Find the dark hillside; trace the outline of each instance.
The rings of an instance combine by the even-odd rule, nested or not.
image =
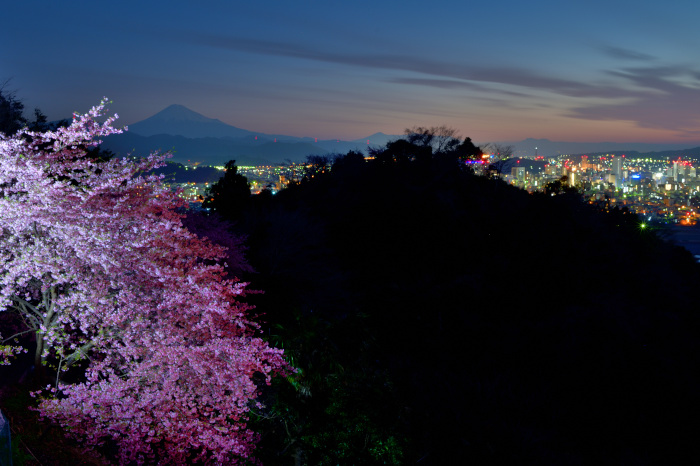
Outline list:
[[[238,224],[249,236],[249,260],[258,273],[246,278],[266,294],[254,297],[267,322],[265,332],[283,344],[302,373],[291,386],[285,380],[265,395],[277,418],[262,422],[261,459],[271,461],[294,454],[311,464],[353,462],[448,464],[458,461],[480,464],[681,464],[700,460],[694,445],[700,411],[696,398],[700,388],[697,308],[694,299],[699,270],[688,251],[664,243],[651,232],[640,228],[636,216],[620,211],[604,212],[580,202],[575,194],[532,195],[498,181],[477,177],[444,157],[417,162],[340,160],[330,172],[318,174],[274,196],[257,197]]]

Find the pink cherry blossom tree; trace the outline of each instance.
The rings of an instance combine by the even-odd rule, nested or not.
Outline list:
[[[17,312],[36,341],[36,364],[51,364],[57,374],[52,388],[42,393],[39,409],[43,415],[59,423],[90,447],[116,441],[122,463],[170,463],[251,461],[257,435],[246,427],[247,413],[259,392],[253,377],[269,382],[273,375],[288,370],[280,350],[268,346],[257,334],[258,328],[249,315],[250,307],[243,302],[247,285],[227,276],[222,262],[226,249],[183,228],[182,200],[157,177],[142,174],[164,164],[165,155],[154,154],[142,159],[126,158],[98,161],[86,156],[86,150],[100,143],[99,138],[122,131],[113,127],[116,115],[101,122],[106,110],[104,101],[85,115],[75,115],[71,126],[43,133],[23,130],[11,137],[0,137],[0,311]],[[6,361],[20,350],[12,342],[15,335],[0,336],[0,360]],[[71,367],[85,368],[80,383],[64,384],[60,378]]]

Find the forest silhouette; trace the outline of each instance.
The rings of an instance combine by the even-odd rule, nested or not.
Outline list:
[[[681,464],[698,461],[693,433],[698,422],[698,321],[695,294],[699,268],[688,251],[666,242],[628,211],[584,203],[576,191],[555,183],[542,193],[528,193],[497,179],[476,175],[465,162],[480,154],[459,152],[456,144],[444,151],[417,140],[398,140],[374,152],[372,161],[352,152],[338,157],[310,157],[305,178],[273,196],[268,192],[243,201],[239,216],[229,218],[247,238],[249,262],[256,272],[243,277],[265,293],[254,297],[266,335],[300,371],[296,378],[278,380],[262,395],[266,406],[255,425],[264,434],[257,453],[264,463],[294,457],[297,464],[379,463],[390,464],[498,464]]]

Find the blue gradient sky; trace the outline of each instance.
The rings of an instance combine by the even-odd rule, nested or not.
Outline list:
[[[122,125],[139,121],[176,102],[205,115],[248,130],[323,138],[357,139],[378,131],[397,135],[409,126],[448,124],[478,142],[513,141],[528,137],[575,141],[700,142],[700,2],[692,0],[648,1],[593,0],[564,2],[547,0],[474,2],[378,1],[159,1],[22,1],[3,5],[3,25],[0,29],[0,80],[11,78],[10,86],[30,109],[40,107],[52,120],[68,116],[74,111],[85,111],[105,95],[114,101],[110,109],[120,114]]]

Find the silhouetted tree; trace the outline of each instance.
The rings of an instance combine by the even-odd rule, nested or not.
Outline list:
[[[204,208],[212,208],[225,219],[232,220],[238,218],[242,210],[250,202],[250,185],[246,177],[238,173],[238,168],[235,164],[236,160],[231,160],[225,164],[225,172],[224,176],[211,186],[205,196],[203,202]]]
[[[507,145],[499,143],[486,143],[481,145],[482,152],[488,154],[492,154],[498,160],[504,160],[512,157],[514,152],[514,145]]]
[[[47,131],[53,131],[60,127],[68,127],[71,123],[71,119],[64,119],[56,121],[48,122],[46,115],[38,108],[34,108],[34,119],[27,122],[27,126],[30,131],[44,132]],[[112,155],[108,157],[103,154],[102,159],[105,160],[114,155],[112,152]],[[106,155],[108,151],[100,151],[98,148],[94,153],[104,152]]]
[[[356,173],[366,165],[365,157],[362,153],[355,151],[350,151],[346,154],[337,156],[334,160],[332,166],[332,171],[337,175],[342,175],[348,173]]]
[[[29,120],[23,116],[24,106],[23,102],[16,97],[15,92],[6,90],[9,80],[6,81],[0,85],[0,133],[4,134],[8,136],[15,134],[19,129],[26,127],[31,131],[40,132],[53,131],[60,127],[68,127],[71,123],[71,119],[65,119],[53,122],[48,122],[45,114],[38,108],[34,108],[34,120]],[[100,152],[99,148],[90,147],[91,154],[96,154]],[[108,158],[103,155],[102,160]]]
[[[454,151],[460,161],[475,160],[480,160],[483,155],[483,151],[477,146],[473,143],[470,137],[466,137],[463,142],[456,147]]]
[[[579,194],[578,188],[569,185],[569,178],[565,175],[557,180],[547,183],[544,187],[544,193],[550,195],[564,194],[575,195]]]
[[[460,143],[457,130],[443,125],[439,126],[427,127],[419,127],[407,128],[404,132],[406,136],[406,140],[411,143],[421,146],[428,146],[432,148],[434,153],[445,153],[455,150]]]
[[[329,172],[331,168],[333,159],[331,156],[317,155],[309,155],[306,159],[304,170],[303,180],[308,181],[318,176]]]
[[[424,162],[431,159],[433,152],[431,145],[419,144],[403,139],[388,142],[384,148],[375,149],[371,149],[370,152],[375,158],[377,162],[382,164],[392,162],[405,163],[416,160]]]
[[[492,160],[488,168],[488,174],[494,174],[500,178],[506,165],[506,161],[512,157],[514,153],[514,146],[510,145],[505,145],[497,143],[489,143],[482,148],[485,153],[491,153],[495,156],[495,160]]]
[[[15,134],[18,130],[25,126],[27,122],[23,115],[24,105],[16,96],[14,92],[6,90],[9,80],[7,80],[0,85],[0,133],[4,134],[8,136]]]

